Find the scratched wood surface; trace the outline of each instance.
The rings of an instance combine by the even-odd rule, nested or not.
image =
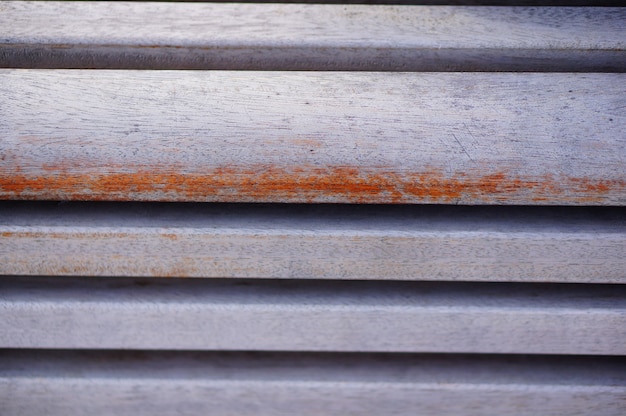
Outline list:
[[[626,201],[626,74],[399,73],[156,71],[0,70],[0,93],[7,104],[0,109],[0,198],[9,199],[267,202],[447,203],[452,204],[548,204],[623,205]]]
[[[117,2],[25,2],[0,2],[0,63],[5,67],[44,68],[223,69],[406,71],[626,71],[626,10],[619,8],[542,7],[538,8],[440,6],[399,6],[292,4],[205,4]]]
[[[395,282],[331,282],[268,280],[188,280],[105,278],[29,278],[21,276],[0,278],[0,306],[4,318],[0,323],[0,348],[183,350],[238,350],[384,352],[413,352],[626,355],[626,285],[568,285]]]
[[[617,283],[626,283],[626,218],[622,208],[472,207],[410,206],[338,206],[198,204],[56,203],[9,202],[0,203],[0,274],[26,275],[220,277],[327,279],[440,280]]]
[[[217,415],[293,415],[296,408],[299,415],[341,414],[360,415],[384,414],[395,415],[488,415],[577,415],[622,416],[626,397],[626,370],[623,359],[588,357],[540,357],[421,355],[342,354],[246,353],[218,353],[35,351],[0,351],[0,405],[7,414],[85,415],[90,414],[143,415],[195,415],[199,413]]]

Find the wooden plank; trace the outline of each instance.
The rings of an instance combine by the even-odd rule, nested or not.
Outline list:
[[[3,2],[0,6],[0,55],[4,67],[40,68],[215,69],[415,71],[550,71],[613,72],[626,70],[626,10],[619,8],[529,8],[442,6],[384,6],[297,4],[202,4],[160,3],[147,5],[135,2]]]
[[[550,6],[569,7],[573,6],[604,7],[620,7],[622,3],[615,0],[242,0],[237,3],[305,3],[328,4],[357,4],[380,5],[441,5],[445,6],[454,5],[496,6]],[[157,0],[155,1],[180,2],[224,3],[232,3],[230,0]],[[149,3],[155,0],[121,0],[126,1]]]
[[[109,278],[41,278],[5,277],[0,280],[0,305],[4,318],[0,323],[0,348],[110,349],[331,351],[577,354],[626,355],[626,286],[533,285],[458,283],[299,281],[246,281],[194,279],[181,280]]]
[[[0,206],[0,274],[27,275],[217,277],[328,279],[371,279],[626,283],[626,217],[622,208],[594,208],[387,206],[293,206],[275,205],[62,203],[2,202]]]
[[[558,357],[405,356],[373,355],[266,353],[189,353],[2,351],[0,355],[0,405],[7,416],[29,414],[64,415],[104,415],[114,411],[116,415],[190,415],[209,413],[213,415],[309,415],[332,414],[368,415],[374,414],[455,416],[471,414],[490,415],[576,415],[621,416],[626,408],[626,370],[623,360],[585,357],[566,358]]]
[[[1,70],[0,92],[6,105],[1,108],[0,140],[0,197],[8,199],[210,201],[241,202],[306,202],[625,205],[626,201],[626,99],[624,74],[347,73],[154,71]]]

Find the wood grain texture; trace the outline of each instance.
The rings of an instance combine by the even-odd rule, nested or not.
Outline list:
[[[4,318],[0,323],[0,348],[215,350],[332,351],[562,354],[626,355],[626,286],[534,285],[455,283],[299,281],[168,280],[113,278],[47,278],[3,277],[0,281],[0,306]]]
[[[5,105],[0,108],[0,197],[7,199],[210,201],[239,202],[306,202],[623,205],[626,201],[626,93],[626,74],[464,74],[150,71],[0,70],[0,94]]]
[[[272,4],[201,4],[121,2],[1,2],[0,11],[0,63],[6,67],[39,68],[213,69],[409,71],[550,71],[613,72],[626,70],[626,10],[618,8],[528,8],[441,6],[391,6]]]
[[[573,6],[604,7],[618,7],[622,4],[616,0],[242,0],[237,3],[300,3],[337,4],[398,5],[465,5],[488,6],[548,6],[569,7]],[[152,2],[191,2],[214,3],[233,3],[229,0],[121,0],[124,1],[141,2],[145,3]],[[78,0],[81,1],[90,1],[88,0]],[[119,0],[110,0],[117,2]]]
[[[626,283],[626,217],[622,208],[572,208],[396,206],[303,206],[194,204],[50,203],[6,202],[0,204],[0,274],[30,275],[216,277],[323,279],[443,280]]]
[[[491,415],[578,415],[621,416],[625,411],[626,387],[624,362],[617,359],[545,357],[418,356],[297,354],[191,353],[2,351],[0,358],[0,403],[6,416],[30,414],[63,415],[104,415],[113,412],[118,415],[195,415],[199,413],[217,415],[310,415],[331,414],[370,415],[374,414],[442,416]]]

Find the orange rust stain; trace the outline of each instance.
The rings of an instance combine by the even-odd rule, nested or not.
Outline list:
[[[624,198],[626,191],[626,180],[603,180],[552,176],[518,177],[502,172],[485,173],[468,171],[450,175],[436,169],[430,169],[423,172],[403,172],[397,169],[378,167],[363,168],[347,166],[327,167],[306,166],[280,167],[263,165],[244,168],[228,166],[219,167],[200,172],[189,172],[175,165],[150,171],[147,166],[138,168],[106,166],[111,173],[74,173],[60,167],[47,166],[45,174],[29,175],[12,170],[0,170],[0,197],[16,199],[113,200],[209,201],[306,202],[406,203],[417,202],[433,203],[526,201],[579,202],[598,202],[608,197]]]
[[[581,188],[588,192],[593,193],[605,193],[609,191],[614,185],[614,181],[604,180],[597,181],[592,183],[579,178],[572,178],[571,181],[576,184]]]
[[[14,232],[5,231],[1,233],[0,234],[1,237],[7,237],[5,238],[12,237],[14,234]]]

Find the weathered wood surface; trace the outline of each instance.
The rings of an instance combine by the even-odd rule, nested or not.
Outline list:
[[[626,217],[622,208],[471,207],[409,206],[320,206],[200,204],[38,203],[17,201],[0,203],[0,274],[28,275],[218,277],[326,279],[441,280],[618,283],[626,283]]]
[[[0,63],[6,67],[44,68],[228,69],[409,71],[609,71],[626,71],[626,10],[618,8],[537,8],[438,6],[394,6],[271,4],[190,4],[119,2],[1,2],[0,8]]]
[[[306,202],[625,205],[626,201],[626,74],[463,74],[150,71],[10,70],[0,70],[0,93],[4,104],[0,109],[0,198],[11,199],[210,201],[233,202]]]
[[[347,354],[241,353],[179,353],[44,351],[5,351],[0,352],[0,406],[6,416],[31,414],[62,415],[157,415],[294,415],[370,415],[374,414],[442,416],[493,415],[573,415],[622,416],[626,408],[626,369],[623,361],[617,358],[473,356]]]
[[[470,283],[259,281],[189,279],[181,280],[110,278],[49,278],[3,277],[0,281],[0,308],[4,317],[0,322],[0,348],[216,350],[337,351],[554,354],[626,355],[626,286],[596,285],[530,285]]]
[[[334,4],[393,5],[458,5],[497,6],[548,6],[569,7],[573,6],[604,7],[619,7],[623,4],[616,0],[241,0],[236,3],[301,3]],[[159,2],[191,2],[214,3],[232,3],[232,0],[155,0]],[[154,0],[110,0],[117,2],[125,1],[134,2],[142,2],[146,3],[156,1]],[[91,0],[94,1],[102,1],[100,0]]]

